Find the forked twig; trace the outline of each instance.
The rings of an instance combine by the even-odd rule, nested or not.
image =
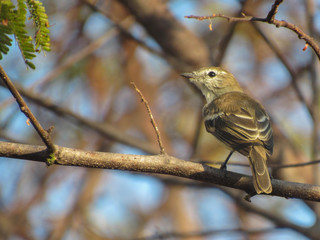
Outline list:
[[[51,139],[49,132],[44,129],[43,128],[39,122],[33,114],[20,94],[0,64],[0,77],[3,81],[13,96],[16,100],[18,104],[20,109],[26,116],[30,121],[49,151],[54,154],[56,149]],[[52,162],[51,161],[52,159],[54,162],[54,157],[52,156],[51,155],[51,160],[49,158],[47,164],[52,164]]]
[[[274,21],[275,16],[278,11],[280,4],[284,1],[282,0],[276,0],[274,4],[273,3],[272,7],[267,16],[266,19],[268,19],[268,22],[271,23],[272,23],[273,19]]]
[[[134,82],[131,82],[131,84],[139,95],[140,95],[141,99],[141,100],[145,105],[152,125],[155,130],[157,136],[157,140],[160,148],[160,152],[161,154],[165,154],[165,150],[162,144],[160,133],[155,121],[152,114],[151,110],[147,101],[144,97],[141,91],[139,90]]]
[[[299,39],[303,39],[314,51],[320,61],[320,48],[315,40],[310,36],[302,31],[300,28],[293,24],[285,21],[283,20],[276,20],[275,18],[275,14],[277,13],[279,6],[283,1],[281,0],[275,0],[275,2],[272,7],[267,16],[268,17],[262,18],[257,17],[244,15],[241,17],[232,17],[221,14],[213,14],[209,16],[196,16],[192,15],[188,16],[185,16],[185,18],[200,20],[201,21],[206,20],[210,20],[216,18],[222,18],[227,20],[230,22],[265,22],[273,25],[277,27],[283,27],[288,29],[296,33]]]

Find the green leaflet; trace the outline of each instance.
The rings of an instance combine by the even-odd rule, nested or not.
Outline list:
[[[49,25],[48,18],[45,12],[45,9],[40,1],[30,0],[18,0],[16,6],[9,0],[1,0],[0,3],[0,61],[3,57],[3,54],[7,54],[12,44],[12,38],[14,38],[18,45],[25,63],[29,68],[35,69],[35,65],[30,61],[37,56],[34,54],[42,51],[51,51]],[[34,37],[30,36],[26,30],[27,12],[28,10],[30,14],[30,18],[34,24],[35,32]]]

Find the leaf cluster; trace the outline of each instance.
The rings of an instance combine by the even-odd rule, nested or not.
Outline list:
[[[9,53],[9,48],[12,44],[12,38],[15,38],[20,50],[25,63],[29,67],[35,70],[35,65],[30,61],[36,56],[35,53],[43,50],[47,52],[51,50],[50,44],[49,27],[49,22],[45,9],[40,1],[32,0],[18,0],[16,6],[9,0],[0,0],[0,60],[2,59],[2,55]],[[27,18],[32,20],[35,27],[35,33],[33,38],[26,29],[27,13],[28,11],[31,17]]]

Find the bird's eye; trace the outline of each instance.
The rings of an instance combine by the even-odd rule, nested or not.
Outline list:
[[[213,71],[210,71],[208,74],[208,76],[213,77],[217,76],[215,75],[217,74]]]

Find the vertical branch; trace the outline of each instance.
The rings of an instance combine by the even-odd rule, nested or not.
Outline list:
[[[157,140],[160,148],[160,152],[161,154],[165,154],[165,150],[162,143],[160,133],[157,126],[152,114],[151,110],[147,101],[144,97],[142,93],[137,87],[134,82],[131,82],[131,83],[137,92],[140,96],[141,97],[141,101],[144,102],[145,105],[149,115],[151,123],[155,130],[157,136]]]
[[[274,20],[275,16],[278,11],[280,4],[284,1],[282,0],[275,0],[275,3],[273,4],[271,9],[268,14],[266,18],[269,23],[270,23]]]
[[[202,111],[199,111],[197,114],[196,124],[197,124],[195,135],[192,142],[192,147],[190,155],[190,159],[191,159],[195,158],[198,154],[200,138],[201,134],[201,130],[203,125],[201,121],[202,121]]]

